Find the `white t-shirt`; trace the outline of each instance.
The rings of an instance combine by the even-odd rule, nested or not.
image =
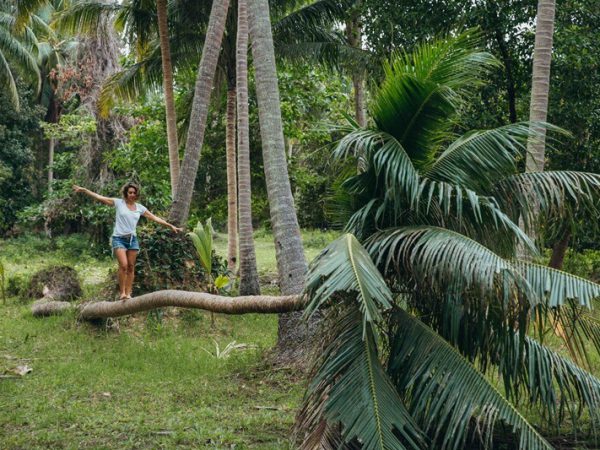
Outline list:
[[[115,226],[113,232],[113,236],[120,236],[132,234],[136,236],[136,227],[141,215],[143,215],[148,209],[139,203],[135,203],[135,210],[130,210],[127,206],[125,200],[117,198],[113,198],[114,204],[116,210],[115,221]]]

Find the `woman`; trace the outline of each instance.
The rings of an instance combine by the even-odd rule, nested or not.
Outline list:
[[[105,197],[80,186],[74,185],[72,190],[83,193],[107,205],[115,207],[116,211],[115,225],[112,235],[112,244],[113,252],[117,259],[119,266],[118,277],[120,292],[120,300],[125,300],[131,298],[135,264],[139,248],[139,244],[136,235],[136,226],[141,216],[170,228],[176,233],[183,230],[154,215],[142,205],[135,202],[139,197],[139,188],[136,184],[129,182],[124,185],[121,191],[124,199]]]

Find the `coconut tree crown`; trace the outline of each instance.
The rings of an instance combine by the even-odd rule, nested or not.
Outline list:
[[[357,446],[369,449],[464,448],[473,433],[489,446],[493,443],[493,425],[499,420],[511,426],[522,449],[553,448],[516,409],[519,401],[539,410],[552,425],[560,425],[568,412],[573,420],[587,407],[593,428],[600,424],[600,381],[570,360],[538,341],[550,329],[563,338],[575,360],[586,365],[586,350],[599,343],[600,327],[589,311],[600,294],[600,285],[559,271],[516,258],[519,247],[535,255],[536,245],[518,225],[520,217],[528,230],[584,212],[594,214],[600,188],[599,175],[574,172],[519,173],[518,166],[533,129],[561,131],[549,125],[520,123],[457,135],[461,109],[497,62],[491,55],[477,50],[477,36],[470,32],[419,46],[413,54],[396,55],[384,68],[386,77],[372,102],[373,127],[362,128],[352,123],[334,151],[338,158],[351,158],[354,173],[342,182],[336,200],[339,215],[345,214],[347,234],[332,244],[312,263],[307,282],[307,316],[322,308],[326,315],[325,348],[318,360],[298,423],[306,448]],[[491,384],[489,375],[500,373],[504,396]]]

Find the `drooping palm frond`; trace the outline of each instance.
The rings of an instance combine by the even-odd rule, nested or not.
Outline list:
[[[588,280],[566,272],[530,262],[520,261],[514,263],[529,285],[531,290],[538,298],[543,299],[542,303],[550,307],[557,307],[567,304],[568,300],[576,301],[581,306],[591,309],[592,305],[594,299],[600,298],[600,285]]]
[[[131,0],[122,4],[122,8],[117,13],[115,19],[115,25],[117,29],[123,31],[127,40],[131,44],[135,43],[137,49],[144,49],[153,37],[157,35],[157,21],[156,0]]]
[[[41,8],[49,3],[49,0],[17,0],[17,5],[15,21],[15,27],[17,31],[22,31],[25,26],[29,23],[31,16],[37,12]]]
[[[0,79],[3,86],[9,91],[14,104],[18,106],[18,96],[16,86],[9,62],[13,63],[16,68],[19,69],[25,78],[34,82],[38,91],[39,91],[41,81],[39,69],[30,49],[24,45],[6,28],[0,26],[0,52],[1,56],[0,65]]]
[[[512,217],[522,217],[527,227],[531,227],[537,223],[540,217],[568,219],[577,211],[584,212],[591,217],[597,217],[598,212],[597,206],[600,195],[600,174],[569,171],[545,171],[547,172],[526,173],[518,174],[501,180],[494,186],[492,194],[497,200],[501,208]],[[590,225],[595,226],[598,221],[593,221]]]
[[[162,80],[162,68],[159,55],[158,61],[154,54],[111,75],[104,83],[100,92],[98,103],[100,114],[104,117],[109,115],[116,100],[132,102],[148,91],[153,89],[157,89],[161,86]]]
[[[107,3],[100,1],[88,0],[73,3],[69,8],[65,9],[57,14],[51,25],[60,32],[70,34],[91,34],[96,32],[99,28],[103,20],[112,16],[122,10],[123,6],[117,2],[113,3]]]
[[[541,406],[547,419],[559,426],[565,418],[565,412],[569,413],[568,418],[576,422],[584,407],[588,410],[593,428],[600,426],[600,380],[584,370],[568,359],[531,338],[525,337],[525,349],[522,360],[517,360],[520,368],[506,365],[501,368],[507,393],[515,398],[520,398],[517,391],[521,388],[526,391],[528,403]]]
[[[331,299],[334,294],[341,292],[356,292],[356,300],[365,321],[364,326],[368,323],[374,323],[381,319],[381,312],[391,307],[392,297],[388,287],[366,251],[352,234],[345,234],[333,242],[311,263],[307,277],[305,292],[310,300],[305,309],[305,317],[309,317]]]
[[[424,448],[424,437],[405,407],[379,361],[373,324],[369,323],[364,327],[364,319],[355,303],[345,310],[340,318],[336,318],[331,340],[317,366],[316,373],[309,387],[299,422],[309,424],[326,419],[328,423],[342,423],[342,438],[346,443],[358,438],[364,450],[399,450]]]
[[[409,274],[421,284],[444,291],[454,286],[463,289],[477,289],[482,292],[496,294],[499,280],[522,290],[527,289],[525,281],[513,265],[476,241],[453,231],[437,227],[417,226],[392,228],[373,234],[364,244],[377,265],[382,268],[383,273],[395,272],[401,276]]]
[[[491,439],[495,422],[500,420],[512,427],[513,432],[519,434],[519,448],[529,450],[553,448],[502,395],[455,349],[431,329],[405,311],[396,310],[394,316],[397,326],[391,346],[388,373],[398,389],[410,402],[409,410],[423,429],[432,434],[437,449],[457,449],[462,448],[473,418],[477,424],[477,428],[489,444]]]

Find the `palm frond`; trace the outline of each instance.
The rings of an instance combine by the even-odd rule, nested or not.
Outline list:
[[[600,195],[600,174],[569,171],[545,171],[547,172],[526,173],[518,174],[501,180],[494,186],[492,194],[497,200],[502,210],[506,211],[512,217],[522,216],[526,226],[531,227],[536,224],[540,216],[567,219],[572,218],[573,214],[580,212],[584,212],[591,217],[597,217],[598,212],[597,206]]]
[[[98,30],[102,21],[107,17],[111,17],[123,8],[119,3],[107,3],[100,1],[87,0],[72,4],[70,7],[58,13],[51,24],[52,27],[63,33],[72,34],[93,34]]]
[[[0,84],[4,89],[8,91],[10,98],[11,102],[14,106],[17,111],[20,109],[20,104],[19,97],[15,81],[13,76],[9,65],[4,56],[0,50]]]
[[[427,165],[433,157],[433,151],[448,137],[447,133],[450,128],[448,118],[455,114],[456,106],[448,100],[443,88],[433,82],[420,80],[406,75],[395,76],[394,72],[388,71],[386,78],[374,99],[371,114],[376,124],[378,129],[390,134],[404,147],[416,167],[421,167]]]
[[[593,300],[600,297],[600,285],[588,280],[569,273],[565,272],[545,266],[523,261],[519,261],[514,263],[522,275],[529,285],[531,290],[538,298],[543,299],[541,302],[549,307],[558,307],[566,304],[569,299],[577,302],[584,307],[591,308]]]
[[[364,334],[363,329],[364,318],[354,303],[344,311],[341,318],[336,318],[332,340],[326,348],[316,370],[316,374],[309,387],[301,417],[312,417],[314,422],[324,419],[329,423],[342,423],[342,438],[346,443],[358,438],[364,450],[398,450],[423,448],[424,436],[404,406],[379,361],[374,330],[372,323],[367,323]]]
[[[42,7],[48,4],[50,2],[47,0],[17,0],[17,9],[16,14],[15,27],[17,31],[21,31],[28,24],[30,20],[32,15]]]
[[[423,176],[431,179],[461,184],[463,186],[477,191],[486,190],[499,179],[517,173],[516,158],[525,151],[527,138],[530,133],[529,123],[516,123],[490,130],[472,131],[462,136],[454,142],[423,172]]]
[[[204,225],[199,221],[193,231],[189,232],[188,235],[192,241],[198,254],[201,265],[209,276],[211,276],[212,270],[212,261],[213,243],[212,236],[214,232],[211,219],[209,218]]]
[[[147,57],[134,64],[119,71],[110,76],[103,84],[99,97],[98,103],[101,115],[104,117],[108,116],[116,100],[127,102],[134,102],[142,95],[150,90],[160,88],[162,81],[162,67],[160,61],[160,55],[158,59],[152,54]]]
[[[7,29],[0,27],[0,52],[13,63],[15,64],[16,68],[21,70],[22,74],[28,79],[34,81],[37,90],[39,91],[41,84],[40,72],[35,59],[28,48],[27,48],[13,36],[10,33]],[[6,73],[2,75],[8,83],[7,88],[11,83],[12,76]]]
[[[122,29],[125,33],[127,40],[130,44],[134,44],[140,48],[145,48],[153,36],[157,35],[157,21],[156,0],[132,0],[122,5],[115,18],[115,24],[118,29]]]
[[[345,234],[330,244],[311,262],[306,280],[305,292],[309,299],[304,313],[305,317],[310,317],[316,310],[320,308],[338,292],[356,292],[356,299],[364,318],[364,327],[381,319],[381,311],[391,308],[391,293],[385,282],[366,251],[352,234]]]
[[[512,264],[479,243],[463,235],[443,228],[426,226],[394,228],[375,233],[366,242],[366,248],[373,258],[377,266],[381,267],[384,274],[393,271],[401,275],[410,273],[420,284],[444,291],[456,287],[467,289],[475,288],[487,293],[496,293],[496,287],[499,278],[510,285],[526,290],[525,282]]]
[[[565,411],[570,412],[569,418],[575,421],[581,412],[581,408],[586,407],[589,412],[592,426],[596,429],[600,424],[600,380],[584,370],[568,359],[531,338],[526,336],[524,358],[522,362],[522,380],[517,380],[511,377],[514,368],[508,367],[504,368],[505,385],[513,389],[517,386],[524,386],[527,392],[529,403],[542,406],[549,421],[559,425],[563,420]]]
[[[467,30],[456,36],[449,36],[419,45],[412,52],[398,55],[388,69],[397,75],[404,74],[415,77],[417,79],[430,81],[438,85],[442,85],[450,89],[447,93],[454,101],[456,93],[463,94],[488,81],[487,76],[490,71],[500,67],[500,62],[489,53],[476,50],[483,45],[482,34],[475,30]]]
[[[502,395],[498,392],[494,386],[455,349],[431,329],[405,311],[399,310],[393,315],[397,323],[397,332],[391,345],[388,373],[399,391],[410,400],[409,410],[423,429],[433,434],[437,449],[458,449],[463,447],[472,419],[476,421],[480,431],[489,443],[491,439],[495,422],[500,420],[511,426],[514,432],[519,433],[519,448],[529,450],[553,448]]]
[[[477,85],[482,80],[482,75],[495,66],[495,60],[490,54],[474,51],[475,42],[470,32],[457,36],[420,45],[412,54],[397,55],[384,67],[385,79],[375,97],[372,110],[372,116],[378,128],[391,134],[403,145],[417,167],[426,166],[430,164],[441,143],[450,138],[451,118],[455,115],[464,91]]]

